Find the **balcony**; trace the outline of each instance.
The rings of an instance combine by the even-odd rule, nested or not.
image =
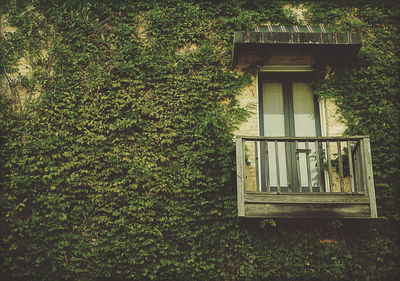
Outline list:
[[[249,218],[341,218],[358,219],[377,218],[377,214],[369,137],[365,136],[339,137],[267,137],[237,136],[236,142],[238,216]]]

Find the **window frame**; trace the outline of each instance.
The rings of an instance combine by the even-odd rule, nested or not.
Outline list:
[[[295,135],[294,117],[293,98],[293,90],[292,86],[294,82],[305,82],[312,83],[313,72],[258,72],[258,108],[259,136],[266,136],[264,132],[263,96],[263,82],[275,82],[282,83],[284,113],[285,137],[294,137]],[[316,136],[319,137],[322,135],[322,123],[320,111],[320,107],[317,96],[313,94],[315,121]],[[291,164],[291,171],[292,175],[291,177],[295,182],[297,171],[294,147],[290,145],[290,154],[289,156]],[[260,191],[266,191],[265,169],[261,169],[261,172],[259,176],[259,183]],[[264,157],[259,157],[259,163],[260,167],[265,167],[265,161]],[[259,148],[260,155],[265,155],[265,149],[263,146]],[[297,186],[296,182],[292,183]]]

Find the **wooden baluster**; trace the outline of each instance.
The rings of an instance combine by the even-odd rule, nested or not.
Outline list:
[[[289,161],[289,145],[288,141],[285,141],[285,147],[286,165],[287,179],[288,187],[288,191],[290,192],[292,191],[291,180],[290,162]]]
[[[352,152],[351,145],[350,141],[347,141],[348,153],[349,170],[350,176],[351,192],[354,193],[355,193],[354,175],[353,167],[353,163]]]
[[[259,176],[258,159],[258,141],[254,141],[255,149],[255,160],[256,176],[256,190],[259,191],[260,191],[259,184]]]
[[[365,147],[364,140],[362,139],[360,140],[360,144],[361,166],[361,176],[362,182],[361,187],[362,191],[366,192],[365,185],[366,187],[367,179],[366,174],[365,157]]]
[[[306,154],[306,158],[307,172],[308,183],[309,191],[312,192],[313,192],[312,187],[311,168],[310,165],[310,154],[307,150]],[[306,141],[305,144],[305,149],[308,150],[309,148],[309,141]]]
[[[279,156],[278,147],[278,143],[275,139],[275,151],[276,165],[277,181],[277,188],[278,192],[282,191],[280,189],[280,178],[279,161]]]
[[[339,171],[340,185],[340,191],[343,192],[344,192],[343,172],[343,166],[341,146],[341,141],[337,141],[338,160]]]
[[[243,162],[242,164],[243,182],[243,194],[245,194],[247,190],[246,189],[247,182],[246,165],[247,167],[246,158],[246,142],[243,138],[242,143],[242,154],[243,156],[241,160]]]
[[[270,181],[269,164],[269,158],[268,145],[268,141],[265,141],[265,157],[266,161],[265,162],[266,176],[267,188],[267,192],[270,192]]]
[[[329,143],[331,142],[327,141],[326,140],[327,150],[327,156],[328,170],[329,186],[329,192],[333,192],[332,174],[331,159],[330,148]]]
[[[355,189],[358,193],[360,190],[360,179],[359,174],[360,176],[359,165],[359,155],[358,153],[359,149],[359,145],[357,145],[354,152],[354,159],[355,179]]]
[[[301,177],[300,170],[300,166],[299,153],[297,152],[298,148],[298,142],[296,139],[295,143],[296,155],[296,159],[297,175],[299,190],[299,192],[302,192]]]
[[[315,142],[316,154],[317,166],[318,178],[319,188],[319,192],[322,192],[322,184],[321,169],[319,153],[319,142],[317,141]]]

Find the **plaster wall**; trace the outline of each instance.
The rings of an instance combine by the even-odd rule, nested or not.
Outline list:
[[[32,70],[28,61],[26,57],[22,57],[17,64],[18,71],[12,73],[8,73],[4,68],[0,73],[0,89],[3,95],[4,95],[12,101],[15,106],[23,106],[24,102],[28,97],[28,93],[26,88],[21,85],[20,80],[22,76],[28,75]],[[7,22],[7,14],[0,14],[0,37],[9,36],[16,32],[16,27],[10,26]]]

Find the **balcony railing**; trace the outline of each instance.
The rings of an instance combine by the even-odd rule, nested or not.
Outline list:
[[[237,164],[238,214],[242,217],[332,217],[355,218],[377,218],[370,146],[370,142],[368,136],[340,137],[260,137],[238,136],[236,140]]]

